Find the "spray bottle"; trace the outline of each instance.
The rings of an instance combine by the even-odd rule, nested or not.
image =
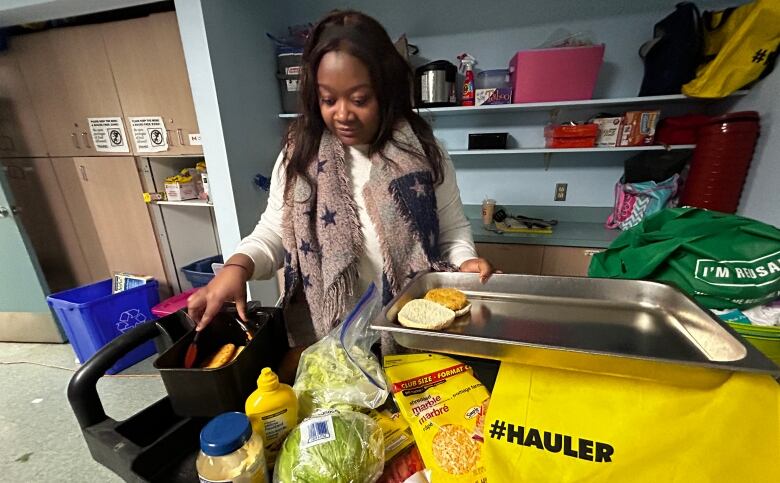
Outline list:
[[[460,62],[460,66],[459,68],[460,72],[464,74],[464,81],[463,85],[461,105],[466,106],[475,106],[475,99],[474,78],[473,67],[476,62],[476,59],[468,53],[462,53],[457,57]]]

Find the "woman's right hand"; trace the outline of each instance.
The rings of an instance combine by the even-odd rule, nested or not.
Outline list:
[[[205,328],[220,310],[225,302],[235,302],[239,316],[243,321],[247,321],[246,310],[246,283],[252,271],[251,262],[247,256],[250,266],[246,265],[246,260],[242,260],[238,263],[233,263],[232,256],[210,283],[190,296],[187,301],[187,308],[189,316],[197,323],[196,332]]]

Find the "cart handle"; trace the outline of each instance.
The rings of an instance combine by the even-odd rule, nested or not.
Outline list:
[[[135,348],[159,335],[160,331],[156,321],[150,321],[138,325],[111,341],[96,353],[78,369],[68,384],[67,397],[81,428],[85,429],[108,419],[97,391],[97,382],[119,359]]]

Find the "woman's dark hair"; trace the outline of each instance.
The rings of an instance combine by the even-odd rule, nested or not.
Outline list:
[[[290,189],[297,178],[305,179],[314,187],[305,170],[317,155],[321,136],[326,129],[320,110],[316,76],[320,62],[325,54],[332,51],[342,51],[354,56],[367,66],[379,107],[380,123],[376,137],[369,148],[369,154],[380,153],[388,141],[400,149],[427,161],[432,169],[434,182],[440,183],[443,176],[443,157],[429,124],[414,111],[412,104],[412,71],[407,61],[398,53],[384,28],[373,18],[354,10],[336,11],[328,14],[316,24],[304,49],[299,102],[300,114],[289,128],[286,139],[286,169],[286,189]],[[396,123],[404,118],[408,122],[420,142],[424,153],[393,139],[393,131]]]

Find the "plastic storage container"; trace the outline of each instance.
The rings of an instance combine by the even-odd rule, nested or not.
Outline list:
[[[188,297],[197,291],[197,288],[193,288],[167,299],[152,307],[151,312],[157,318],[164,317],[187,307],[187,301]]]
[[[504,88],[511,87],[510,81],[509,70],[507,69],[495,69],[491,70],[485,70],[478,73],[476,79],[476,89],[499,88]]]
[[[547,148],[587,148],[595,145],[598,134],[598,125],[592,123],[575,125],[561,124],[547,125],[544,130],[545,139]]]
[[[181,271],[192,285],[196,288],[206,286],[215,276],[212,266],[213,263],[223,263],[223,255],[217,255],[215,256],[200,260],[194,262],[181,268]]]
[[[697,133],[697,145],[693,155],[688,176],[685,182],[680,200],[681,206],[691,206],[728,213],[735,213],[738,207],[743,187],[754,152],[759,132],[759,114],[754,111],[732,113],[713,119],[700,128]]]
[[[604,44],[590,46],[551,48],[520,51],[510,60],[510,81],[513,88],[513,103],[543,102],[591,99],[603,60]]]
[[[766,327],[739,323],[729,322],[727,323],[739,334],[780,367],[780,327]]]
[[[106,344],[137,325],[153,319],[151,308],[159,302],[158,283],[155,281],[112,295],[112,279],[50,295],[47,299],[66,333],[80,362],[84,363]],[[149,341],[131,351],[110,368],[107,373],[114,374],[142,360],[155,353],[155,344]]]
[[[183,366],[185,353],[195,333],[193,329],[155,360],[154,366],[159,369],[173,408],[178,415],[189,417],[212,417],[227,411],[244,411],[246,398],[257,388],[257,379],[264,367],[277,368],[288,348],[287,332],[279,309],[261,307],[250,303],[247,309],[249,320],[246,324],[254,338],[247,343],[246,335],[234,321],[237,314],[234,305],[227,305],[204,330],[198,342],[198,357],[193,368],[187,370]],[[232,361],[221,367],[213,369],[200,369],[199,365],[226,343],[245,345],[245,349]]]

